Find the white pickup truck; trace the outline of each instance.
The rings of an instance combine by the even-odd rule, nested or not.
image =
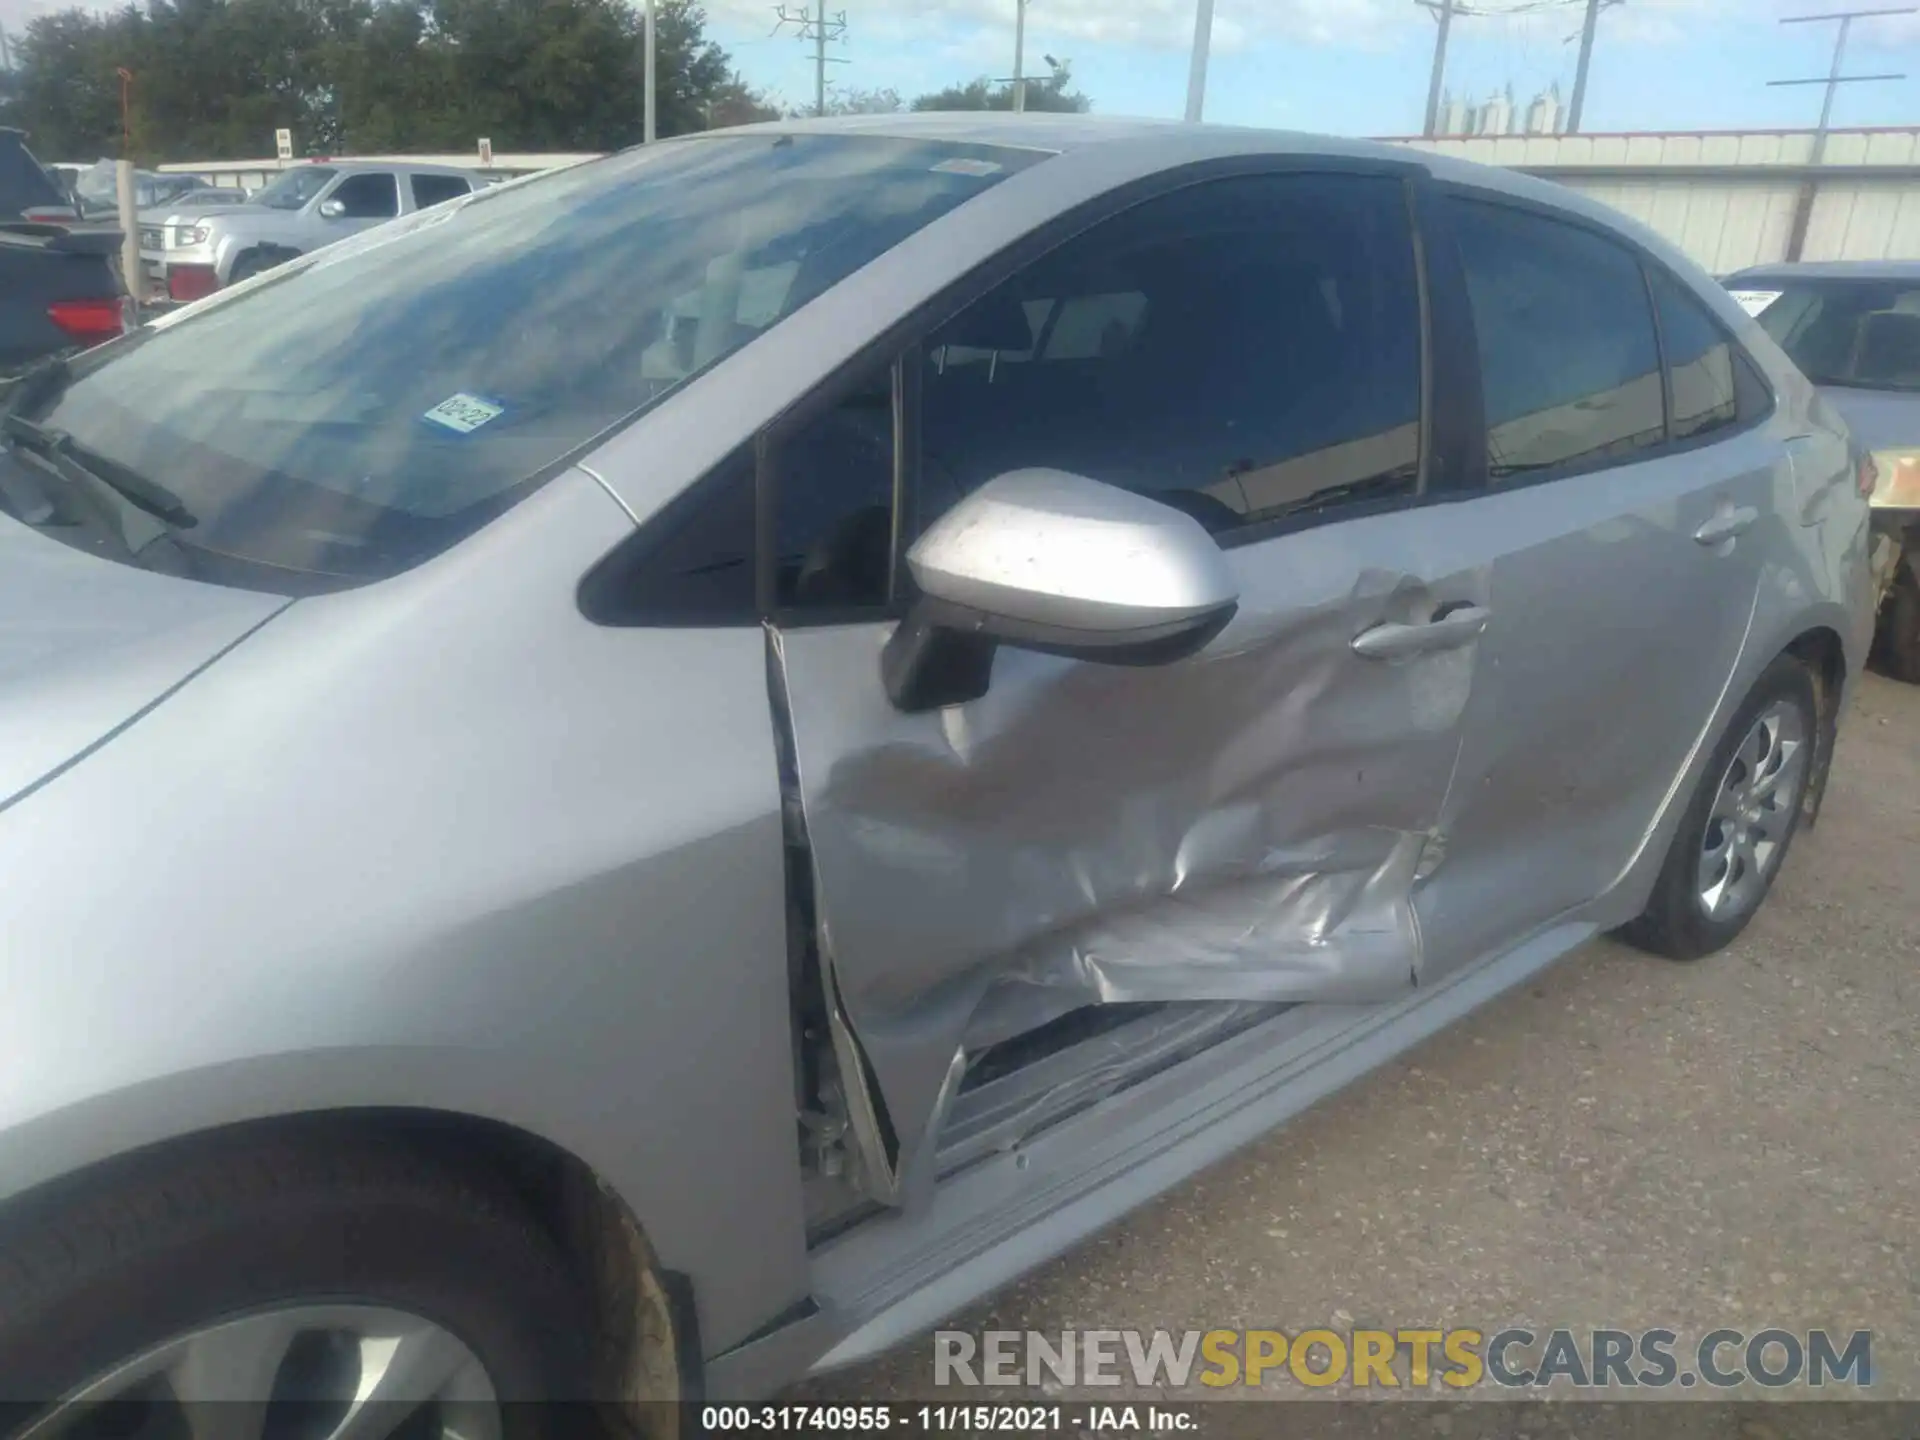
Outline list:
[[[483,188],[489,181],[475,172],[428,164],[318,160],[291,165],[244,204],[184,207],[140,226],[141,259],[149,289],[170,301],[187,302],[380,223]]]

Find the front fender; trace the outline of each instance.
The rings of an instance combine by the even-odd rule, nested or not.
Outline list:
[[[703,1344],[727,1348],[808,1294],[789,1025],[783,828],[760,632],[623,630],[590,624],[573,599],[578,576],[632,532],[632,519],[591,476],[569,471],[445,555],[381,584],[297,603],[0,817],[0,1201],[131,1149],[245,1120],[359,1106],[438,1109],[497,1120],[551,1140],[595,1170],[640,1221],[663,1265],[691,1277]]]

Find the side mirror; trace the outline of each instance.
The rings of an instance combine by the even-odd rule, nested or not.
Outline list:
[[[1196,654],[1226,626],[1238,607],[1237,585],[1221,549],[1197,520],[1151,498],[1050,468],[1003,474],[971,494],[933,525],[912,548],[906,560],[921,595],[883,649],[882,675],[890,700],[903,711],[917,712],[965,702],[986,693],[994,650],[1001,644],[1108,664],[1156,666]]]
[[[336,219],[343,218],[347,212],[343,201],[333,198],[329,198],[321,203],[317,210],[320,216],[327,219]]]

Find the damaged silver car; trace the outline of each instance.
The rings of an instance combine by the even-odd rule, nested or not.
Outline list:
[[[1653,235],[1562,188],[1403,149],[1246,131],[1053,117],[893,116],[737,130],[662,144],[458,199],[261,276],[25,381],[7,403],[0,468],[0,1397],[27,1401],[34,1436],[83,1434],[98,1402],[138,1397],[239,1436],[295,1394],[343,1426],[482,1436],[528,1422],[503,1402],[560,1395],[620,1402],[745,1397],[872,1354],[999,1286],[1606,930],[1681,959],[1722,947],[1751,920],[1820,795],[1836,725],[1871,638],[1866,464],[1809,385],[1733,299]]]

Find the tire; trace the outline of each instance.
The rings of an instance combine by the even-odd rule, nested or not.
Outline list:
[[[227,282],[229,286],[236,285],[283,263],[285,258],[263,250],[254,250],[242,254],[234,263]]]
[[[101,1377],[194,1343],[267,1319],[285,1330],[332,1315],[394,1315],[439,1345],[464,1350],[459,1392],[447,1405],[482,1403],[508,1436],[554,1433],[556,1411],[509,1402],[588,1398],[591,1310],[554,1244],[511,1198],[492,1183],[390,1140],[288,1141],[254,1135],[114,1164],[75,1190],[29,1197],[22,1208],[0,1214],[0,1400],[25,1404],[0,1420],[0,1431],[23,1413],[34,1437],[62,1434],[64,1398],[116,1399],[125,1381]],[[304,1397],[331,1400],[333,1391],[312,1388],[313,1367],[349,1333],[315,1329],[286,1344],[283,1358],[249,1370],[277,1376],[282,1395],[297,1363],[309,1381]],[[492,1397],[472,1401],[475,1362]],[[349,1347],[347,1362],[366,1376],[367,1352]],[[445,1406],[407,1411],[434,1418]],[[177,1373],[167,1370],[174,1393],[183,1390]]]
[[[1889,676],[1908,684],[1920,684],[1920,578],[1916,578],[1910,555],[1903,557],[1880,618],[1877,637],[1877,650],[1883,667]]]
[[[1819,795],[1830,748],[1822,742],[1822,720],[1813,679],[1799,659],[1782,654],[1758,678],[1714,750],[1673,839],[1645,911],[1618,933],[1640,949],[1676,960],[1697,960],[1726,946],[1740,934],[1765,902],[1813,795]],[[1742,825],[1740,810],[1765,814],[1766,852],[1734,864],[1735,851],[1729,853],[1717,909],[1710,909],[1704,888],[1721,868],[1706,857],[1710,843],[1718,854]],[[1729,785],[1744,787],[1757,755],[1760,776],[1793,774],[1776,779],[1767,798],[1728,807],[1737,794]],[[1796,748],[1788,752],[1780,734],[1754,745],[1765,721],[1791,716],[1797,724]],[[1779,755],[1785,755],[1780,770],[1770,769]],[[1735,812],[1732,821],[1718,815],[1730,808]]]

